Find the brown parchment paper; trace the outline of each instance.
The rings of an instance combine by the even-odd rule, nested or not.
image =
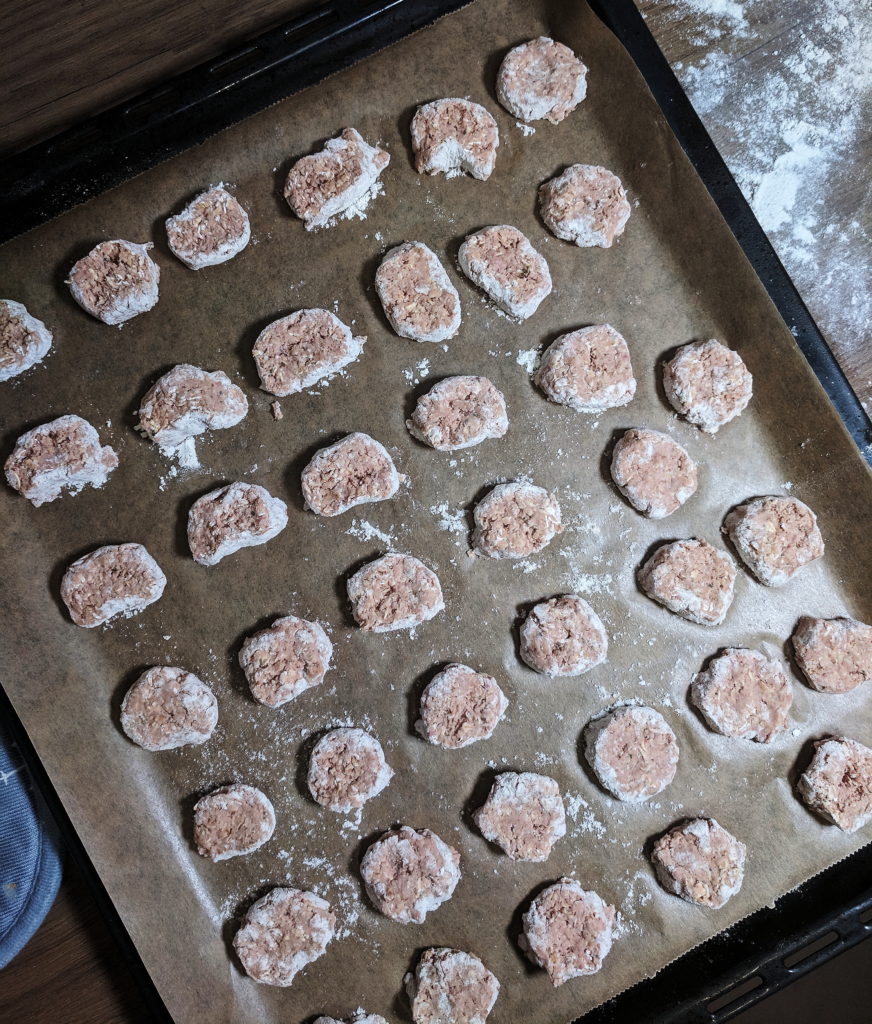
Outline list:
[[[3,455],[21,431],[64,412],[84,414],[119,451],[121,465],[106,487],[35,509],[7,489],[0,496],[4,550],[2,676],[13,701],[169,1009],[178,1021],[301,1021],[323,1011],[341,1018],[359,1005],[397,1021],[410,1017],[401,981],[422,947],[442,943],[479,954],[502,982],[494,1022],[566,1022],[866,843],[869,829],[849,837],[815,819],[793,798],[792,783],[815,737],[838,730],[872,743],[869,694],[815,695],[798,680],[789,730],[768,747],[711,735],[685,701],[688,683],[703,661],[723,645],[749,644],[779,656],[799,614],[870,616],[870,475],[628,58],[582,3],[479,3],[8,245],[0,253],[3,293],[21,300],[55,330],[55,347],[43,366],[2,388]],[[725,625],[711,630],[675,618],[636,591],[634,570],[655,542],[698,534],[716,543],[727,508],[755,494],[793,492],[818,511],[827,555],[782,590],[766,590],[741,571]],[[562,874],[572,874],[621,909],[621,933],[600,974],[556,989],[517,952],[518,917],[533,893]],[[201,470],[177,472],[132,430],[139,397],[157,375],[181,360],[227,371],[246,386],[252,410],[243,424],[199,443]],[[286,991],[261,987],[244,977],[228,948],[241,911],[273,884],[312,887],[335,903],[341,938]],[[680,738],[681,760],[674,784],[644,806],[623,806],[602,792],[579,762],[579,734],[590,717],[617,700],[633,697],[660,707]],[[356,868],[371,837],[397,821],[433,829],[460,850],[464,875],[453,898],[418,927],[392,923],[365,904]],[[251,343],[265,323],[297,307],[333,307],[369,339],[362,359],[329,385],[283,401],[284,419],[274,422],[250,358]],[[310,236],[285,210],[279,190],[289,162],[347,125],[388,146],[393,159],[368,216]],[[531,385],[523,363],[565,330],[607,320],[628,338],[639,386],[631,406],[591,418],[548,403]],[[718,913],[690,907],[658,888],[643,850],[648,839],[685,815],[712,814],[749,845],[743,891]],[[204,747],[153,755],[131,745],[117,727],[120,697],[139,672],[155,662],[185,665],[213,685],[220,704],[220,727]],[[420,238],[441,254],[462,296],[464,327],[446,348],[399,339],[390,332],[373,296],[372,276],[384,248]],[[90,632],[71,625],[58,600],[59,578],[69,561],[102,543],[143,541],[169,576],[165,597],[138,617]],[[564,124],[525,134],[494,100],[494,73],[507,47],[544,32],[579,50],[590,67],[589,98]],[[714,438],[674,418],[658,389],[659,359],[678,344],[714,335],[738,349],[755,376],[755,397],[746,413]],[[513,864],[476,834],[469,817],[499,768],[545,771],[559,781],[568,809],[568,833],[545,864]],[[252,703],[235,659],[242,636],[287,611],[323,620],[335,641],[335,664],[324,685],[276,711]],[[351,430],[365,430],[389,446],[410,482],[397,499],[322,521],[302,510],[298,473],[314,449]],[[499,121],[502,145],[491,181],[421,179],[411,170],[407,127],[416,102],[464,94],[486,104]],[[608,484],[603,456],[616,432],[633,424],[668,429],[701,464],[701,488],[680,512],[659,524],[637,516]],[[447,610],[413,634],[362,635],[349,621],[343,583],[350,570],[389,547],[419,555],[439,571]],[[75,307],[61,283],[72,262],[100,238],[154,239],[162,274],[159,306],[117,331],[93,321]],[[500,221],[518,225],[549,260],[556,289],[523,326],[499,316],[455,269],[456,247],[467,232]],[[567,529],[544,553],[522,564],[467,559],[469,506],[490,484],[523,473],[559,494]],[[624,236],[611,251],[580,250],[549,236],[535,213],[536,186],[566,164],[603,163],[622,176],[635,207]],[[523,667],[516,656],[517,614],[535,600],[571,589],[589,597],[611,634],[610,661],[582,678],[548,681]],[[486,373],[507,396],[511,425],[506,437],[452,457],[417,445],[403,427],[414,400],[435,379],[454,373]],[[275,540],[206,568],[194,564],[185,545],[185,514],[195,496],[233,479],[256,481],[290,503],[289,527]],[[418,694],[438,665],[462,660],[497,676],[512,703],[493,739],[453,753],[432,748],[412,733]],[[337,723],[360,723],[380,737],[397,776],[356,822],[317,808],[301,785],[312,735]],[[196,191],[220,179],[232,183],[252,218],[255,242],[230,264],[193,273],[167,253],[161,220]],[[215,865],[198,858],[190,842],[192,804],[201,792],[233,779],[263,787],[279,813],[276,837],[253,856]]]

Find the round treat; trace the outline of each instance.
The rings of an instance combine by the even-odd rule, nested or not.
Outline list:
[[[366,341],[366,336],[353,337],[350,329],[331,312],[318,308],[299,310],[270,324],[261,331],[253,346],[253,354],[263,390],[279,397],[285,397],[311,387],[341,370],[360,356]]]
[[[405,985],[411,1004],[413,1024],[484,1024],[499,994],[499,982],[477,956],[461,951],[443,947],[424,949],[413,973],[406,974]]]
[[[461,310],[459,296],[435,253],[421,242],[406,242],[390,250],[384,257],[375,275],[375,287],[387,318],[395,332],[400,336],[423,342],[442,342],[456,335],[461,323]]]
[[[233,258],[246,247],[250,239],[250,225],[248,215],[235,198],[220,184],[201,193],[180,213],[167,219],[166,228],[169,247],[175,256],[193,270],[198,270],[204,267],[223,263]]]
[[[614,483],[634,508],[649,518],[660,519],[672,514],[686,502],[697,489],[698,475],[696,463],[691,459],[686,450],[666,434],[650,429],[633,428],[627,431],[616,443],[611,462],[611,472]]]
[[[691,687],[691,699],[712,729],[726,736],[747,739],[767,743],[786,728],[793,699],[793,689],[780,664],[757,651],[739,648],[728,648],[711,660],[707,668],[694,677]]]
[[[850,833],[858,830],[872,820],[872,750],[857,741],[844,736],[837,736],[817,741],[812,762],[797,782],[797,791],[807,806],[829,822]]]
[[[87,485],[98,488],[103,486],[109,475],[118,465],[117,455],[110,446],[101,447],[97,431],[87,420],[75,415],[66,415],[31,430],[20,436],[4,467],[7,482],[36,507],[55,500],[65,491],[75,494]]]
[[[598,972],[612,945],[615,908],[607,903],[595,892],[586,890],[575,880],[565,877],[539,892],[522,918],[523,928],[518,944],[532,962],[546,970],[552,983],[556,987],[575,977],[590,975]]]
[[[407,428],[414,437],[433,448],[442,451],[453,451],[472,447],[489,438],[503,437],[508,429],[508,420],[504,396],[489,379],[479,376],[454,376],[441,380],[419,399],[410,419],[406,421]]]
[[[564,806],[557,781],[549,777],[533,773],[504,772],[497,775],[486,801],[473,815],[476,824],[486,839],[502,848],[511,860],[538,862],[548,860],[554,843],[566,833]]]
[[[538,193],[540,214],[547,227],[558,237],[582,247],[610,247],[622,233],[630,215],[631,208],[621,181],[615,174],[603,167],[579,164],[575,164],[541,186]]]
[[[85,628],[92,628],[107,622],[118,615],[130,616],[139,612],[160,598],[166,585],[166,577],[158,565],[142,545],[135,542],[101,547],[73,562],[66,571],[61,583],[60,594],[74,623]]]
[[[705,432],[714,434],[723,425],[739,415],[748,404],[752,396],[752,376],[739,355],[712,338],[705,342],[688,344],[679,349],[677,353],[664,367],[663,382],[667,399],[676,411]]]
[[[522,558],[542,551],[562,529],[560,506],[556,498],[543,488],[524,482],[518,481],[495,486],[474,508],[475,529],[473,535],[473,548],[490,558]]]
[[[274,888],[250,907],[232,943],[246,973],[256,981],[269,985],[290,986],[299,971],[323,955],[335,932],[336,919],[329,903],[313,893],[290,888]]]
[[[768,586],[782,586],[802,568],[824,554],[824,545],[814,512],[802,502],[793,497],[767,496],[755,499],[730,511],[724,521],[724,530],[729,536],[742,560],[760,582]]]
[[[305,506],[318,515],[332,517],[343,513],[360,504],[381,501],[393,497],[399,488],[400,478],[390,455],[383,445],[365,433],[356,432],[348,435],[334,444],[319,450],[303,470],[301,481]]]
[[[582,597],[570,594],[552,598],[534,605],[520,629],[520,655],[523,661],[534,670],[549,677],[581,675],[607,660],[608,640],[604,626],[594,610]]]
[[[465,172],[480,180],[488,179],[494,168],[499,138],[497,123],[485,108],[469,100],[457,98],[446,98],[419,106],[411,122],[411,138],[416,170],[420,173],[436,174],[443,173],[450,177]]]
[[[217,701],[211,689],[192,673],[177,667],[158,666],[149,669],[139,677],[126,693],[121,706],[120,720],[123,731],[133,742],[149,751],[159,751],[172,749],[187,745],[200,745],[209,739],[217,725],[218,715]]]
[[[543,354],[539,367],[534,375],[534,382],[551,401],[562,404],[581,412],[598,413],[607,409],[627,405],[635,395],[636,385],[627,344],[621,335],[610,325],[597,325],[568,333],[555,340]]]
[[[253,696],[258,702],[274,708],[283,705],[308,689],[321,683],[328,669],[333,650],[331,641],[319,623],[287,615],[278,619],[267,628],[248,637],[241,646],[239,660]]]
[[[236,482],[206,494],[194,502],[189,512],[187,534],[192,555],[199,564],[210,566],[215,565],[225,557],[243,548],[261,545],[278,535],[287,526],[287,506],[283,501],[270,495],[262,486]]]
[[[587,68],[568,47],[547,37],[538,37],[509,51],[503,61],[497,76],[497,94],[499,101],[511,114],[525,122],[546,119],[553,124],[559,123],[585,99]]]
[[[547,262],[534,248],[527,237],[515,227],[503,225],[486,228],[468,236],[460,246],[458,260],[460,267],[470,280],[479,287],[505,312],[522,320],[529,318],[552,290],[552,282]]]
[[[312,751],[308,772],[307,781],[313,800],[332,811],[346,813],[360,809],[365,803],[376,796],[388,785],[394,773],[385,760],[383,749],[379,741],[360,728],[339,728],[328,732],[319,739]]]
[[[427,915],[451,897],[460,878],[459,853],[429,830],[415,830],[407,826],[401,826],[385,833],[368,848],[361,861],[361,873],[369,898],[379,911],[399,923],[422,923]]]
[[[340,1020],[332,1017],[320,1016],[314,1020],[313,1024],[389,1024],[384,1018],[377,1014],[369,1014],[362,1010],[358,1010],[350,1017]]]
[[[347,589],[355,620],[365,632],[383,632],[402,629],[413,629],[419,624],[432,618],[445,608],[440,582],[436,574],[415,557],[404,554],[389,553],[365,565],[348,580]]]
[[[695,623],[712,626],[721,625],[732,602],[736,572],[734,563],[727,554],[718,550],[704,540],[692,538],[661,545],[637,572],[638,585],[646,595],[672,612]]]
[[[0,382],[10,379],[24,372],[42,361],[51,348],[53,337],[51,332],[44,323],[29,313],[24,305],[13,300],[0,300]]]
[[[142,245],[121,240],[112,240],[100,243],[87,255],[74,264],[67,282],[74,299],[85,311],[106,324],[119,325],[154,307],[158,300],[160,269],[147,252],[154,246],[150,242]]]
[[[216,862],[251,853],[266,843],[273,835],[277,823],[272,802],[257,788],[241,783],[218,788],[200,799],[194,807],[194,841],[199,854]]]
[[[503,717],[509,702],[494,678],[462,664],[450,664],[433,678],[422,693],[420,703],[420,717],[415,724],[417,731],[432,744],[448,749],[457,749],[490,737]]]
[[[329,226],[331,219],[346,213],[362,211],[375,194],[380,175],[390,162],[389,154],[378,147],[370,146],[354,128],[346,128],[338,136],[327,141],[323,149],[296,161],[289,172],[284,191],[284,196],[295,215],[303,220],[307,230]]]
[[[224,429],[238,424],[248,413],[248,403],[243,391],[221,371],[208,372],[188,364],[179,364],[156,381],[143,398],[138,413],[140,430],[163,450],[172,450],[189,438],[214,429]]]
[[[872,678],[872,626],[847,617],[822,619],[803,616],[798,622],[791,639],[796,660],[811,687],[819,692],[834,693],[847,693]]]
[[[740,890],[743,881],[746,846],[725,829],[713,818],[696,818],[675,826],[655,841],[651,856],[658,880],[665,889],[687,901],[707,908],[718,909]]]
[[[630,802],[642,801],[663,791],[672,781],[676,772],[679,756],[678,742],[674,733],[660,713],[649,707],[628,705],[616,708],[591,721],[584,730],[585,757],[603,787],[619,800]]]

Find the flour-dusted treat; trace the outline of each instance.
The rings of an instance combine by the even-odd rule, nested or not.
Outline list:
[[[555,988],[576,977],[591,975],[599,971],[612,946],[615,908],[607,903],[595,892],[586,890],[576,880],[564,877],[540,892],[533,900],[522,918],[523,931],[517,942],[532,962],[545,969]]]
[[[814,512],[804,503],[793,497],[767,496],[754,499],[731,510],[725,518],[723,530],[729,536],[742,560],[758,580],[765,585],[775,587],[784,585],[804,566],[823,556],[825,548]]]
[[[515,47],[504,58],[497,76],[497,97],[504,108],[524,122],[546,119],[553,124],[559,123],[585,99],[587,68],[571,49],[563,44],[543,36]]]
[[[592,720],[584,729],[585,757],[603,787],[619,800],[630,802],[642,801],[663,791],[672,781],[676,773],[679,756],[679,748],[676,736],[661,714],[649,706],[625,705],[616,708]]]
[[[361,861],[360,869],[368,897],[382,914],[400,923],[422,923],[427,915],[451,897],[461,876],[459,853],[428,829],[416,830],[404,825],[386,832],[368,848]]]
[[[581,596],[569,594],[555,597],[539,603],[531,609],[520,630],[520,656],[527,665],[536,671],[549,677],[581,675],[607,660],[608,640],[605,628],[593,608]]]
[[[218,184],[199,194],[178,214],[168,218],[165,224],[169,248],[178,259],[194,270],[223,263],[233,258],[248,245],[251,235],[248,215],[235,197],[222,184]]]
[[[702,539],[692,538],[660,545],[636,573],[640,588],[647,596],[673,613],[698,624],[712,626],[721,625],[732,602],[737,570],[731,558]]]
[[[848,617],[825,619],[803,616],[799,620],[791,638],[795,659],[812,689],[826,693],[848,693],[872,678],[872,626]]]
[[[362,630],[369,632],[382,632],[412,628],[432,618],[444,609],[442,590],[438,576],[418,559],[408,554],[389,553],[365,565],[348,580],[347,589],[355,620]]]
[[[432,947],[423,951],[413,973],[408,973],[404,979],[405,987],[411,1003],[413,1024],[484,1024],[498,997],[500,986],[497,979],[476,955],[445,947]]]
[[[581,412],[595,413],[628,404],[635,394],[636,385],[627,342],[611,325],[596,325],[565,334],[554,341],[544,353],[533,380],[551,402],[562,404]]]
[[[43,360],[51,348],[53,335],[43,322],[30,314],[24,305],[13,300],[0,300],[0,382],[8,380],[28,370]]]
[[[542,862],[547,860],[556,841],[566,834],[564,805],[558,784],[553,778],[530,772],[518,773],[509,771],[497,775],[485,803],[473,813],[473,819],[485,838],[502,848],[511,860]]]
[[[419,106],[412,119],[410,131],[416,170],[420,173],[434,174],[443,173],[450,177],[464,172],[480,180],[486,180],[493,172],[499,140],[497,123],[489,112],[479,104],[460,98],[445,98]]]
[[[780,663],[755,650],[740,648],[727,648],[710,661],[706,669],[695,676],[691,685],[691,699],[712,729],[726,736],[768,743],[786,728],[793,699],[793,688]]]
[[[330,517],[339,515],[360,504],[386,500],[394,496],[399,488],[401,479],[390,455],[383,445],[365,433],[355,432],[335,443],[318,451],[304,469],[301,476],[302,491],[306,507],[318,515]]]
[[[138,315],[153,308],[158,301],[160,269],[147,253],[154,246],[150,242],[142,245],[122,240],[112,240],[100,243],[86,256],[75,263],[66,282],[75,301],[88,313],[108,325],[118,326]]]
[[[390,155],[379,147],[369,145],[354,128],[345,128],[338,137],[329,139],[321,151],[301,158],[291,167],[284,189],[284,196],[295,215],[302,219],[307,230],[330,226],[331,218],[363,210],[377,193],[380,175],[390,162]]]
[[[545,224],[557,237],[581,247],[610,247],[623,232],[631,212],[625,189],[617,175],[603,167],[576,163],[540,186],[538,196],[540,213]]]
[[[649,518],[660,519],[670,515],[683,505],[697,489],[698,479],[697,466],[684,448],[666,434],[651,429],[631,428],[619,439],[614,448],[611,463],[611,475],[616,486],[634,508]]]
[[[712,339],[704,342],[687,344],[681,347],[673,358],[665,364],[663,374],[664,391],[669,402],[678,413],[705,432],[713,434],[721,427],[739,415],[746,408],[752,396],[753,378],[738,353]]]
[[[292,888],[277,887],[255,902],[248,910],[239,929],[233,939],[233,946],[246,973],[256,982],[283,987],[291,985],[297,974],[305,967],[322,956],[335,933],[336,918],[329,902],[313,893]]]
[[[552,290],[552,282],[547,262],[535,249],[527,237],[516,228],[508,225],[498,225],[483,229],[466,237],[458,252],[458,262],[462,270],[471,281],[479,287],[505,312],[521,320],[529,318]]]
[[[365,336],[353,336],[350,328],[330,311],[318,308],[299,310],[270,324],[261,331],[253,346],[253,355],[263,390],[278,397],[285,397],[311,387],[335,374],[360,357],[366,340]]]
[[[508,700],[494,678],[462,664],[452,663],[441,670],[426,686],[420,698],[420,717],[415,724],[416,729],[428,742],[446,749],[458,749],[490,737],[503,717],[508,706]]]
[[[210,492],[195,501],[188,514],[187,536],[192,555],[199,564],[207,566],[215,565],[225,557],[243,548],[261,545],[278,535],[287,526],[287,507],[285,503],[269,494],[262,486],[241,482],[236,482]]]
[[[243,642],[239,654],[239,660],[254,699],[267,706],[277,708],[322,682],[329,668],[333,649],[331,641],[319,623],[289,615],[277,619],[270,626],[251,635]]]
[[[747,847],[712,818],[697,818],[678,824],[657,839],[652,847],[651,858],[659,882],[668,891],[691,903],[707,908],[718,909],[740,890],[743,880]]]
[[[276,816],[272,803],[262,791],[250,785],[232,784],[213,790],[195,803],[193,837],[198,853],[216,862],[253,853],[272,837],[276,824]]]
[[[129,617],[143,610],[161,597],[166,585],[166,577],[156,562],[143,546],[137,543],[103,546],[74,561],[66,571],[61,582],[60,593],[74,623],[85,628],[91,628],[104,624],[120,614]]]
[[[379,794],[389,783],[394,773],[386,761],[382,747],[377,739],[360,728],[338,728],[328,732],[318,740],[311,753],[307,777],[309,791],[316,802],[334,812],[346,813],[358,810],[367,802]]]
[[[421,242],[405,242],[387,252],[375,274],[375,287],[387,318],[395,332],[400,336],[421,342],[442,342],[451,338],[457,333],[461,322],[461,311],[459,295],[435,253]]]
[[[164,751],[187,745],[200,745],[210,738],[217,724],[218,716],[217,701],[211,689],[191,672],[178,667],[156,666],[145,671],[129,689],[122,701],[120,719],[122,729],[133,742],[148,751]]]
[[[433,448],[442,451],[455,451],[475,446],[490,438],[503,437],[508,429],[508,418],[504,396],[489,379],[479,376],[454,376],[441,380],[419,399],[410,419],[406,421],[407,428],[414,437]]]
[[[164,451],[171,451],[190,438],[211,430],[230,428],[239,423],[248,413],[248,402],[243,391],[221,371],[209,372],[188,364],[179,364],[158,379],[143,397],[138,412],[139,421],[138,429]]]
[[[560,505],[554,495],[543,488],[521,481],[496,485],[476,506],[473,513],[475,525],[472,541],[474,549],[491,558],[523,558],[541,551],[562,529]]]
[[[809,808],[845,832],[855,832],[872,820],[872,749],[847,736],[834,736],[817,741],[812,761],[797,782],[798,793]]]
[[[313,1024],[389,1024],[384,1018],[377,1014],[370,1014],[358,1009],[352,1016],[340,1020],[332,1017],[320,1016],[313,1021]]]
[[[110,446],[101,446],[97,431],[87,420],[75,415],[66,415],[34,428],[19,437],[4,467],[7,483],[37,507],[55,500],[65,491],[74,495],[86,486],[101,488],[118,464],[117,455]]]

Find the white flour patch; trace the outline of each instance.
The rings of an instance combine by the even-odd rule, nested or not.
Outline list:
[[[367,542],[375,539],[381,541],[385,546],[392,547],[394,540],[392,534],[383,532],[373,524],[365,520],[353,519],[350,527],[345,530],[345,533],[363,542]]]
[[[536,369],[540,362],[540,354],[538,349],[533,348],[525,350],[519,350],[516,357],[517,364],[523,367],[527,372],[532,374]]]
[[[417,385],[420,381],[426,377],[430,370],[430,364],[429,359],[423,358],[413,366],[404,368],[402,372],[404,377],[408,384],[413,385]]]
[[[437,518],[437,525],[440,530],[448,532],[461,533],[467,530],[465,512],[462,508],[454,510],[450,509],[447,503],[443,502],[430,507],[429,512]]]
[[[528,137],[535,134],[536,129],[531,125],[518,121],[515,122],[516,126],[525,137]]]

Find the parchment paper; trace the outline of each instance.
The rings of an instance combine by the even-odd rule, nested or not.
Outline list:
[[[9,693],[170,1011],[178,1021],[300,1021],[323,1011],[341,1017],[360,1005],[398,1021],[409,1017],[401,980],[423,947],[442,943],[479,954],[502,982],[494,1022],[566,1022],[866,843],[869,829],[850,837],[816,820],[794,798],[791,785],[815,738],[835,729],[872,743],[869,694],[815,695],[798,680],[789,731],[768,747],[711,735],[685,701],[691,675],[722,645],[748,644],[778,655],[799,614],[869,616],[871,477],[625,53],[582,3],[479,3],[5,247],[0,256],[4,294],[23,301],[55,330],[55,347],[43,366],[2,389],[4,458],[22,430],[66,412],[84,414],[119,452],[121,464],[106,486],[35,510],[8,489],[0,495],[4,538],[2,674]],[[700,534],[716,544],[727,508],[753,495],[789,492],[808,502],[820,517],[827,555],[780,591],[765,589],[740,570],[734,604],[722,628],[708,629],[675,618],[637,592],[633,571],[657,541]],[[257,986],[243,975],[228,948],[240,913],[270,886],[282,883],[313,888],[335,902],[342,937],[286,991]],[[246,386],[252,410],[243,424],[199,444],[202,470],[178,472],[132,429],[139,397],[156,376],[181,360],[227,371]],[[515,946],[521,912],[538,888],[571,873],[621,909],[622,929],[601,973],[554,989]],[[632,697],[662,709],[682,744],[678,777],[662,795],[638,807],[623,806],[601,791],[578,760],[578,737],[589,718],[616,700]],[[285,208],[279,190],[289,163],[348,124],[388,146],[393,158],[369,217],[309,236]],[[462,853],[463,878],[453,898],[418,927],[392,923],[365,904],[356,868],[369,840],[397,821],[432,828]],[[361,361],[327,386],[283,401],[284,419],[274,422],[250,358],[251,343],[265,323],[298,307],[332,306],[369,339]],[[545,402],[521,364],[560,332],[607,320],[628,338],[640,388],[631,406],[592,418]],[[697,910],[659,889],[643,851],[649,839],[685,815],[711,814],[749,845],[743,891],[720,912]],[[401,340],[390,332],[373,296],[373,273],[384,248],[420,238],[441,254],[461,294],[465,323],[447,348]],[[120,698],[140,670],[157,662],[186,666],[213,685],[220,704],[220,727],[206,746],[153,755],[131,745],[117,727]],[[169,576],[165,597],[139,617],[90,632],[71,625],[58,600],[59,578],[69,561],[100,544],[142,541]],[[678,344],[709,336],[738,348],[755,376],[755,397],[744,415],[712,439],[674,418],[659,391],[659,359]],[[579,50],[590,67],[589,98],[565,123],[524,133],[493,98],[494,73],[507,47],[544,32]],[[469,822],[498,768],[539,770],[556,777],[566,798],[570,828],[546,864],[514,864],[485,842]],[[325,684],[277,711],[253,704],[235,659],[243,635],[288,611],[322,620],[334,639],[336,660]],[[389,446],[410,482],[399,498],[324,521],[302,510],[298,472],[314,449],[351,430],[365,430]],[[498,315],[455,269],[456,247],[467,232],[500,221],[520,226],[549,260],[556,290],[531,320],[519,326]],[[447,610],[414,634],[362,635],[349,621],[343,583],[350,570],[389,547],[419,555],[439,571]],[[603,455],[617,432],[634,424],[668,429],[701,464],[700,492],[666,522],[649,522],[632,512],[608,483]],[[159,306],[117,331],[93,321],[74,306],[62,282],[72,262],[101,238],[155,239],[162,272]],[[535,213],[536,185],[571,162],[603,163],[621,175],[635,207],[624,237],[612,251],[580,250],[549,236]],[[521,564],[467,558],[468,507],[490,484],[523,474],[558,493],[568,529],[541,555]],[[516,654],[516,617],[530,602],[571,589],[588,595],[611,634],[610,661],[582,678],[548,681],[521,666]],[[502,139],[492,180],[420,178],[411,169],[407,127],[416,102],[467,94],[495,113]],[[258,482],[290,502],[290,525],[276,540],[205,569],[192,561],[185,543],[185,515],[195,496],[234,478]],[[507,396],[511,426],[506,438],[451,457],[417,445],[403,427],[415,397],[442,375],[486,373]],[[312,735],[338,722],[364,725],[380,737],[397,777],[354,823],[316,807],[301,785]],[[512,704],[492,740],[452,753],[433,748],[412,734],[418,694],[437,666],[462,660],[497,676]],[[193,273],[167,253],[161,221],[199,189],[219,180],[230,182],[251,214],[256,243],[228,265]],[[277,835],[255,855],[215,865],[198,857],[190,843],[192,805],[202,792],[233,779],[262,786],[278,809]]]

